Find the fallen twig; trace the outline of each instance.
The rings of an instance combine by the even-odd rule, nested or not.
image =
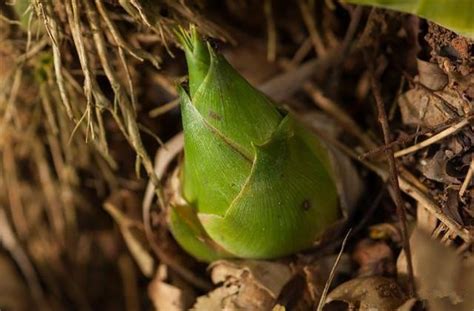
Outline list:
[[[150,117],[155,118],[166,113],[167,112],[179,106],[179,98],[176,98],[167,103],[156,108],[155,108],[148,113]]]
[[[316,28],[315,20],[311,13],[309,13],[313,11],[310,6],[306,1],[299,0],[298,3],[303,20],[310,35],[311,40],[315,50],[318,56],[324,56],[327,52],[322,39],[319,33]]]
[[[403,240],[403,248],[406,254],[408,275],[409,279],[409,293],[412,297],[416,295],[415,290],[415,285],[411,252],[410,248],[405,209],[404,210],[401,194],[398,175],[393,149],[391,147],[385,151],[388,161],[389,167],[389,175],[390,183],[394,192],[396,208]],[[385,144],[389,144],[391,141],[391,135],[387,117],[379,85],[375,77],[373,66],[370,66],[372,91],[375,99],[378,113],[378,120],[382,128]]]
[[[461,187],[459,192],[459,196],[461,199],[462,201],[465,192],[473,177],[474,173],[474,158],[471,154],[471,161],[469,169],[467,173],[464,181]]]
[[[442,223],[450,230],[457,235],[467,243],[472,243],[472,237],[469,231],[443,213],[441,209],[431,197],[422,189],[416,185],[414,176],[408,175],[408,171],[398,177],[400,188],[403,192],[421,204]],[[371,162],[361,159],[360,155],[354,149],[347,146],[335,139],[329,137],[325,133],[313,129],[318,135],[322,139],[356,161],[360,163],[370,170],[377,174],[382,180],[387,180],[389,177],[389,173],[388,168],[379,163]]]
[[[277,43],[277,35],[275,23],[273,13],[272,4],[272,0],[265,0],[263,6],[266,19],[267,29],[267,60],[271,62],[275,61],[276,57]]]
[[[427,139],[421,142],[402,150],[395,152],[394,157],[400,157],[427,147],[432,144],[438,141],[455,133],[461,129],[465,126],[469,124],[472,117],[468,117],[463,119],[458,123]]]

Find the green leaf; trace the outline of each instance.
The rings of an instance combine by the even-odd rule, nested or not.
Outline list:
[[[474,39],[474,0],[345,0],[346,2],[363,5],[367,5],[394,10],[402,12],[409,13],[425,18],[468,38]]]
[[[235,255],[230,254],[225,251],[218,245],[212,241],[205,231],[198,219],[193,207],[189,205],[185,205],[181,206],[174,206],[170,209],[169,220],[171,231],[178,242],[185,250],[200,261],[211,262],[220,258],[235,257]]]
[[[268,98],[250,85],[244,78],[233,69],[223,57],[211,51],[211,62],[208,74],[195,94],[192,98],[192,102],[203,118],[210,124],[216,128],[227,138],[233,141],[242,149],[253,158],[254,153],[252,143],[260,144],[267,140],[276,129],[282,118],[282,116],[276,108]]]
[[[252,158],[241,151],[236,144],[223,136],[220,132],[205,121],[193,105],[185,91],[180,89],[181,104],[185,145],[184,172],[183,181],[185,198],[204,212],[223,216],[234,197],[238,194],[251,170]]]
[[[201,40],[194,26],[188,32],[181,28],[176,33],[177,36],[184,48],[189,74],[189,84],[191,96],[193,96],[205,78],[208,72],[210,64],[210,58],[208,46]]]
[[[327,226],[339,218],[337,191],[330,173],[322,162],[315,158],[310,146],[299,136],[295,134],[292,116],[287,116],[282,122],[271,140],[260,146],[255,146],[256,158],[249,179],[224,216],[199,213],[198,216],[210,237],[228,251],[241,257],[258,258],[272,258],[290,254],[308,247],[315,242]]]

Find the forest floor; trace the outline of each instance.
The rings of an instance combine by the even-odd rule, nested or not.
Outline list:
[[[15,6],[1,1],[0,6],[0,310],[140,310],[144,309],[177,310],[354,310],[472,310],[474,306],[474,261],[473,250],[474,200],[474,105],[474,42],[440,26],[411,15],[344,4],[337,1],[249,1],[177,1],[116,0],[16,1]],[[194,25],[243,76],[321,136],[325,142],[350,158],[360,177],[346,176],[353,187],[363,189],[339,234],[326,243],[290,257],[272,261],[223,260],[207,265],[196,261],[179,248],[169,232],[160,203],[169,173],[162,164],[176,165],[177,160],[165,154],[180,153],[171,142],[182,131],[176,85],[186,79],[186,63],[173,31],[179,26]]]

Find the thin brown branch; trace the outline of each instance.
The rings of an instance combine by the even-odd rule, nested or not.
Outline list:
[[[276,58],[277,40],[277,36],[275,23],[273,15],[272,0],[264,0],[264,11],[266,19],[267,25],[267,61],[274,62]]]
[[[426,135],[430,136],[433,135],[437,135],[447,129],[454,124],[458,123],[467,118],[468,119],[473,117],[474,113],[470,113],[463,117],[452,118],[433,128],[427,128],[417,132],[398,139],[393,141],[387,145],[380,146],[365,153],[360,156],[361,159],[364,159],[376,156],[380,153],[385,152],[389,147],[394,148],[402,144],[408,143],[410,141],[419,137],[419,136]],[[397,157],[398,152],[394,155]]]
[[[155,118],[166,113],[167,112],[179,106],[180,100],[179,102],[179,98],[177,98],[175,99],[150,111],[148,114],[150,117]]]
[[[399,178],[400,187],[403,192],[418,202],[441,222],[447,228],[457,235],[467,243],[472,243],[472,236],[470,232],[459,224],[443,213],[441,209],[419,181],[407,171],[403,171],[401,167],[401,174]],[[325,133],[314,128],[313,131],[322,139],[329,144],[333,146],[354,160],[360,163],[370,170],[377,174],[381,179],[385,181],[389,179],[389,169],[382,163],[376,163],[361,159],[360,155],[353,148],[349,147],[335,139],[330,137]]]
[[[464,182],[463,182],[459,192],[459,196],[461,199],[462,201],[465,192],[467,189],[474,175],[474,157],[472,154],[471,157],[471,161],[470,166],[465,178]]]
[[[395,153],[394,157],[400,157],[419,150],[424,148],[457,132],[470,123],[470,117],[468,117],[463,119],[459,122],[448,128],[429,138],[405,149],[399,151]]]
[[[309,53],[312,49],[312,45],[311,40],[310,38],[307,38],[301,45],[296,52],[291,60],[291,65],[296,67],[300,64]]]
[[[319,33],[316,28],[315,19],[311,13],[312,11],[310,5],[304,0],[299,0],[298,3],[303,20],[307,28],[316,53],[320,57],[326,55],[326,48],[323,43],[323,41]]]
[[[409,282],[408,286],[409,293],[412,297],[416,295],[411,251],[409,241],[406,216],[400,189],[398,172],[397,170],[394,153],[392,148],[388,148],[385,152],[388,160],[389,170],[389,180],[394,192],[396,208],[403,240],[403,248],[405,252],[407,260],[407,266]],[[373,66],[370,66],[371,76],[371,85],[377,108],[378,114],[378,120],[382,128],[385,144],[391,144],[391,135],[387,117],[381,93],[380,85],[376,79]]]

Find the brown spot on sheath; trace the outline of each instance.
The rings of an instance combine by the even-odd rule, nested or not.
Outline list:
[[[209,117],[218,121],[221,121],[222,120],[222,116],[213,111],[209,111]]]
[[[304,211],[308,211],[311,207],[311,202],[309,200],[305,199],[302,204],[302,207]]]

